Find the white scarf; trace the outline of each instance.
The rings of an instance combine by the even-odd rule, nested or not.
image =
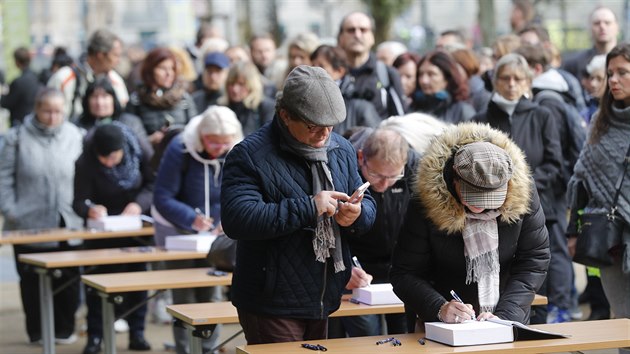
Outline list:
[[[498,250],[498,225],[496,219],[500,214],[497,210],[490,210],[483,213],[467,213],[465,225],[462,234],[465,247],[464,251],[467,271],[466,284],[469,284],[474,281],[478,283],[478,293],[480,308],[480,312],[493,312],[499,299],[500,269]]]

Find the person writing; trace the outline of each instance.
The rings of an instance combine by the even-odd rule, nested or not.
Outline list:
[[[348,141],[332,131],[333,126],[343,121],[346,115],[344,100],[337,85],[323,69],[300,65],[290,73],[277,97],[276,114],[272,122],[266,124],[233,148],[226,157],[221,190],[221,221],[226,235],[238,241],[231,296],[248,344],[269,343],[326,338],[327,317],[340,306],[342,292],[350,277],[352,266],[347,239],[350,234],[362,234],[371,228],[376,212],[374,200],[367,191],[361,198],[351,202],[352,192],[363,183],[358,172],[356,153]]]
[[[544,216],[524,154],[506,135],[485,125],[465,123],[448,129],[433,142],[420,162],[412,199],[394,251],[390,276],[395,292],[408,309],[416,313],[420,320],[456,323],[472,319],[482,320],[493,317],[527,323],[534,295],[545,279],[550,258],[548,238]],[[462,303],[452,298],[451,289],[462,298]]]

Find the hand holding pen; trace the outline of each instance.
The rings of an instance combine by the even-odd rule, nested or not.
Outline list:
[[[90,199],[86,199],[84,202],[85,204],[88,208],[87,218],[90,219],[99,219],[108,215],[107,209],[105,206],[101,205],[94,204]]]
[[[450,293],[453,298],[450,302],[445,303],[442,307],[440,311],[440,319],[445,322],[456,323],[460,323],[466,320],[475,320],[475,313],[473,309],[471,304],[465,304],[461,298],[456,294],[454,290],[451,290]]]
[[[199,232],[210,231],[214,228],[213,221],[213,219],[205,215],[199,208],[195,208],[195,211],[196,215],[192,225],[191,224],[192,229]]]
[[[356,256],[353,256],[352,259],[353,264],[351,277],[349,281],[346,286],[346,289],[351,290],[357,288],[369,286],[374,277],[364,271]]]

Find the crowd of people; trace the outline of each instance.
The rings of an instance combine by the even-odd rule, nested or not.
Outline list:
[[[375,48],[374,19],[364,12],[349,13],[340,21],[336,45],[322,44],[314,33],[300,33],[291,39],[283,56],[270,34],[255,34],[246,46],[230,46],[208,24],[200,27],[195,45],[185,49],[162,46],[150,50],[124,78],[115,70],[125,49],[122,39],[104,28],[91,33],[84,58],[75,62],[60,48],[48,73],[38,76],[29,69],[29,51],[26,47],[15,49],[14,60],[21,73],[0,101],[10,112],[11,127],[0,145],[0,212],[5,219],[4,230],[82,226],[87,220],[109,215],[151,215],[155,222],[154,244],[162,247],[166,236],[204,232],[224,233],[237,242],[237,258],[230,295],[248,344],[413,332],[426,321],[457,322],[495,317],[527,323],[558,323],[579,319],[577,300],[591,302],[590,320],[630,316],[630,177],[615,186],[630,140],[630,44],[618,43],[619,26],[613,10],[599,6],[589,16],[594,47],[560,59],[545,28],[535,19],[530,1],[514,0],[511,21],[514,33],[499,37],[491,49],[477,51],[459,30],[443,31],[432,50],[422,54],[409,52],[403,44],[390,40]],[[576,292],[572,259],[577,233],[577,211],[608,209],[618,188],[618,214],[624,223],[621,244],[615,249],[613,266],[588,269],[588,286],[581,296]],[[17,262],[20,253],[135,246],[133,238],[84,242],[55,242],[14,246],[28,338],[34,345],[41,340],[37,276],[30,267]],[[406,314],[327,319],[339,307],[342,294],[371,283],[390,283],[405,305]],[[59,344],[75,342],[74,316],[81,302],[79,285],[72,285],[55,295],[55,338]],[[86,289],[88,337],[83,354],[99,354],[104,336],[98,294]],[[129,350],[151,350],[144,336],[146,304],[129,312]],[[224,295],[215,289],[173,290],[173,303],[216,301]],[[96,267],[95,273],[147,270],[146,263]],[[172,327],[177,354],[190,352],[184,329]],[[147,299],[147,292],[126,293],[125,307]],[[167,268],[203,267],[203,261],[167,262]],[[219,325],[202,345],[207,352],[216,345]],[[53,281],[62,283],[80,272],[70,267]],[[546,306],[530,306],[536,292],[549,298]],[[356,199],[352,193],[365,182],[371,182],[367,192]],[[450,299],[451,289],[460,294],[463,303]],[[350,261],[353,256],[361,260],[362,268]]]

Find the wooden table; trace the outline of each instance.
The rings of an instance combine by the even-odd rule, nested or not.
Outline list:
[[[210,333],[208,326],[218,324],[238,323],[238,316],[236,308],[229,302],[216,302],[212,303],[180,304],[167,306],[167,312],[182,323],[188,331],[190,340],[190,354],[202,354],[201,341],[202,337],[208,337]],[[362,315],[381,314],[404,313],[404,304],[371,305],[359,304],[348,301],[348,297],[344,297],[340,307],[337,311],[331,314],[330,317],[356,316]],[[217,346],[217,348],[221,347],[241,332],[239,332],[222,343]]]
[[[328,349],[327,353],[358,353],[365,354],[376,353],[380,354],[387,353],[406,354],[431,353],[536,353],[569,352],[588,350],[617,348],[630,346],[630,319],[619,319],[596,321],[568,322],[555,324],[535,325],[530,326],[558,333],[571,335],[571,338],[524,341],[498,344],[460,347],[452,347],[427,340],[425,345],[420,345],[417,340],[424,336],[419,333],[396,335],[395,337],[401,341],[402,345],[395,347],[390,344],[376,345],[375,342],[387,336],[381,336],[348,338],[324,340],[254,345],[244,345],[236,348],[236,354],[274,354],[297,353],[310,353],[310,351],[301,348],[301,343],[319,344],[324,346]]]
[[[222,276],[213,276],[208,274],[209,268],[189,268],[188,269],[160,270],[145,272],[132,272],[105,274],[83,275],[82,280],[85,284],[96,289],[102,301],[104,344],[104,354],[116,354],[114,323],[115,319],[113,298],[117,293],[135,291],[159,290],[231,285],[232,273]]]
[[[198,354],[202,353],[201,342],[201,338],[207,338],[210,334],[209,326],[219,324],[238,323],[238,317],[236,308],[229,302],[217,302],[213,303],[180,304],[167,306],[167,312],[182,323],[188,330],[191,344],[191,354]],[[344,295],[339,309],[330,315],[330,317],[336,317],[366,315],[400,313],[404,313],[404,304],[373,305],[357,304],[349,301],[350,295]],[[543,305],[547,304],[547,297],[536,294],[531,305]],[[216,347],[220,347],[240,333],[240,331]]]
[[[86,240],[93,239],[101,239],[127,237],[152,236],[154,233],[154,227],[143,227],[143,229],[127,231],[99,231],[87,229],[74,230],[61,228],[37,230],[27,230],[2,232],[0,236],[0,245],[7,244],[27,244],[43,242],[52,242],[65,241],[73,239],[82,239]]]
[[[197,259],[202,259],[206,257],[207,252],[177,251],[170,251],[153,247],[130,247],[121,248],[90,250],[84,250],[23,254],[19,256],[19,261],[34,266],[36,271],[39,275],[39,283],[43,346],[45,354],[55,354],[54,333],[53,291],[51,284],[51,276],[52,270],[59,268],[113,264],[138,263],[163,261]]]

